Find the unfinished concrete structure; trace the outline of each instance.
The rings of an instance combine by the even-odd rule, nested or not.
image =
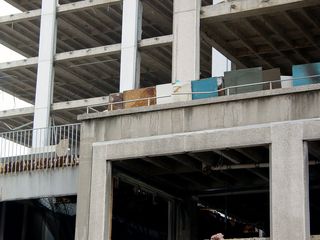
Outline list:
[[[0,17],[1,43],[26,56],[25,60],[0,64],[0,88],[34,105],[34,107],[0,112],[2,137],[27,147],[29,152],[21,154],[20,149],[14,153],[14,158],[6,156],[1,166],[1,200],[5,201],[58,196],[77,195],[75,239],[122,239],[130,236],[134,239],[205,239],[216,231],[225,232],[227,237],[262,236],[262,232],[273,240],[310,239],[310,228],[313,235],[319,234],[318,203],[320,146],[318,141],[320,137],[319,84],[290,88],[272,89],[273,82],[268,83],[270,90],[200,100],[175,102],[167,104],[77,116],[86,112],[89,106],[101,111],[106,109],[110,93],[167,83],[181,82],[187,84],[194,80],[211,77],[211,47],[216,48],[233,62],[237,69],[261,67],[265,70],[279,68],[282,75],[292,75],[292,65],[317,62],[320,58],[320,5],[318,0],[245,0],[223,1],[214,5],[211,0],[88,0],[82,1],[60,0],[6,1],[20,9],[23,13]],[[40,239],[60,239],[51,234],[48,226]],[[5,224],[0,224],[0,240],[5,238]],[[22,130],[31,126],[37,130],[25,134]],[[58,140],[70,139],[66,149]],[[78,124],[65,126],[82,121],[80,138]],[[253,229],[234,229],[239,225]],[[26,239],[26,233],[20,235],[18,239]],[[133,218],[130,214],[141,217]]]

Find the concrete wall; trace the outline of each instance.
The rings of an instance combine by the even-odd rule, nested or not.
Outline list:
[[[8,175],[4,175],[0,176],[0,201],[8,201],[17,200],[46,197],[56,196],[77,195],[78,170],[78,166],[74,168],[69,168],[50,170],[42,170],[30,172],[25,172],[17,174]]]
[[[88,131],[94,131],[94,141],[104,141],[160,135],[175,133],[196,131],[212,129],[228,128],[241,126],[304,119],[316,118],[320,117],[320,110],[319,106],[320,98],[320,85],[289,89],[280,89],[269,91],[265,91],[208,99],[177,103],[159,105],[150,107],[146,107],[85,115],[80,116],[80,120],[85,120],[83,127]],[[87,134],[85,132],[82,137],[85,142],[89,139],[86,139]]]
[[[320,110],[319,106],[320,98],[320,85],[314,85],[288,89],[281,89],[243,94],[202,100],[159,105],[155,106],[86,115],[80,116],[79,120],[83,120],[82,129],[80,169],[80,176],[79,180],[76,233],[76,239],[89,239],[89,230],[90,200],[89,196],[93,194],[91,187],[91,180],[96,177],[92,170],[93,158],[93,143],[126,139],[135,139],[139,138],[192,132],[204,130],[222,129],[295,120],[318,118],[320,117]],[[304,131],[308,134],[314,132],[311,127]],[[107,159],[102,156],[102,160]]]

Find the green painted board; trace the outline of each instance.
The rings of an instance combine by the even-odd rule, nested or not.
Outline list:
[[[237,70],[226,72],[225,71],[224,82],[224,87],[238,86],[248,84],[263,82],[263,74],[262,69],[263,68],[259,67],[257,68],[253,68]],[[264,88],[263,84],[258,85],[234,88],[230,88],[230,94],[235,94],[259,91],[263,90]]]

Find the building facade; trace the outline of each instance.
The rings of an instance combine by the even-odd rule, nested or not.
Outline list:
[[[23,12],[0,18],[1,43],[26,57],[24,60],[0,64],[0,89],[30,103],[33,107],[0,112],[1,209],[0,239],[154,239],[209,239],[212,234],[222,231],[227,239],[255,237],[276,240],[318,238],[320,220],[318,216],[320,144],[319,80],[320,76],[320,3],[315,0],[234,0],[230,1],[192,0],[35,0],[29,1],[5,0]],[[226,71],[223,76],[212,76],[212,47],[232,61],[232,71]],[[10,214],[17,214],[22,205],[22,214],[15,234]],[[40,228],[30,228],[28,222],[32,221]]]

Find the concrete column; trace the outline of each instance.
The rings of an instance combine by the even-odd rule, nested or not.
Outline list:
[[[142,30],[142,5],[140,0],[124,0],[123,3],[122,31],[121,56],[120,82],[120,92],[137,88],[140,86],[140,67],[141,59],[140,54],[138,48],[138,41],[141,40]]]
[[[270,172],[271,202],[271,240],[281,240],[294,239],[305,240],[310,239],[309,208],[308,168],[307,145],[303,143],[303,125],[298,123],[273,125],[271,131],[272,136],[271,157],[270,161],[271,165]]]
[[[106,146],[94,146],[93,149],[92,175],[91,186],[90,202],[89,225],[89,240],[111,240],[112,220],[112,208],[113,196],[112,173],[112,165],[110,161],[106,161]]]
[[[46,128],[50,126],[50,109],[52,101],[53,91],[54,72],[53,65],[53,61],[54,55],[56,51],[56,38],[57,34],[56,25],[56,14],[57,0],[42,0],[41,20],[40,33],[39,51],[38,68],[37,74],[36,95],[35,102],[34,121],[33,128]],[[45,143],[46,137],[41,137],[42,145],[46,144]],[[39,147],[39,138],[37,144]]]
[[[200,15],[201,1],[195,0],[174,0],[173,32],[174,37],[173,44],[173,53],[172,82],[176,82],[178,80],[182,82],[188,82],[192,80],[199,79],[200,71]]]
[[[78,183],[77,200],[77,204],[76,227],[75,240],[88,240],[89,226],[90,200],[91,185],[92,167],[92,157],[93,153],[92,144],[97,141],[97,136],[95,126],[86,122],[84,122],[81,128],[80,153],[79,174]],[[100,129],[101,132],[104,132],[104,129]]]

